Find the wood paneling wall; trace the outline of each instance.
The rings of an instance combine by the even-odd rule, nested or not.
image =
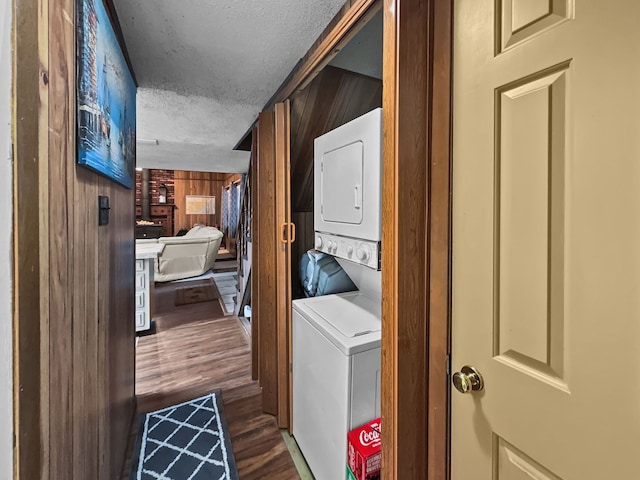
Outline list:
[[[291,104],[291,194],[293,211],[313,211],[313,171],[314,139],[319,136],[376,108],[382,106],[382,81],[377,79],[330,66],[327,66],[307,87],[295,96]]]
[[[182,171],[176,170],[174,173],[175,211],[174,227],[176,232],[183,228],[189,229],[196,223],[202,223],[211,226],[221,224],[221,218],[222,199],[221,197],[222,187],[240,179],[242,175],[238,173],[225,173]],[[193,195],[216,196],[216,213],[213,215],[186,215],[186,195]]]
[[[14,118],[18,120],[15,131],[15,256],[16,260],[15,329],[18,340],[16,355],[16,406],[19,413],[16,446],[17,478],[28,480],[43,478],[113,479],[117,477],[124,461],[127,435],[134,408],[134,193],[76,164],[75,127],[75,2],[71,0],[17,0],[15,4],[16,20],[16,64],[19,81],[14,84]],[[98,195],[109,196],[111,209],[109,225],[97,227]]]
[[[221,196],[221,189],[227,174],[221,173],[184,171],[174,170],[175,212],[174,226],[176,232],[183,228],[189,229],[196,223],[202,223],[211,226],[220,224]],[[186,196],[191,195],[216,196],[216,210],[214,215],[186,215]]]

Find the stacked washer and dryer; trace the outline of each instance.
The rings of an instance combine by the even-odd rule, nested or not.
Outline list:
[[[380,268],[382,139],[382,109],[376,109],[314,140],[314,225],[317,250],[334,256],[358,287],[359,291],[293,300],[292,332],[293,338],[292,380],[293,384],[293,434],[316,480],[333,480],[345,478],[347,459],[347,432],[380,416],[381,273]]]

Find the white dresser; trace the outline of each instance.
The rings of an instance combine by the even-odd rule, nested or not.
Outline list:
[[[164,244],[154,243],[140,243],[136,242],[136,257],[135,266],[136,282],[135,305],[135,322],[136,332],[148,330],[151,326],[153,311],[154,285],[155,260],[164,248]]]

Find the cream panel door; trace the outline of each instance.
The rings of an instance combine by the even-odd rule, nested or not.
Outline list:
[[[455,0],[454,33],[453,261],[452,368],[458,372],[464,364],[476,367],[485,380],[484,390],[467,394],[452,391],[452,479],[532,479],[595,480],[640,478],[637,460],[640,450],[640,8],[638,0]]]

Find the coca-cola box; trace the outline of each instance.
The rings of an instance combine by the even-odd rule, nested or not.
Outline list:
[[[348,462],[348,466],[356,480],[380,480],[381,458],[381,419],[377,418],[353,430],[348,433],[348,444],[347,448]]]

